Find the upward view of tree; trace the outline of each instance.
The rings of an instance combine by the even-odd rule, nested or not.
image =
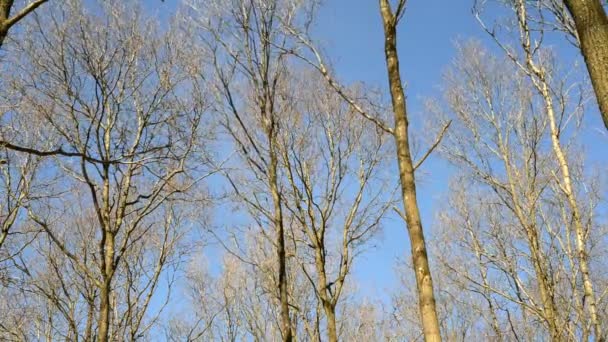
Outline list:
[[[27,145],[20,143],[19,135],[12,141],[1,141],[6,148],[36,156],[51,156],[57,170],[64,170],[60,181],[63,195],[26,204],[29,223],[44,234],[46,242],[33,246],[34,251],[22,252],[26,258],[40,253],[42,258],[37,265],[48,264],[46,268],[26,270],[28,291],[47,299],[40,303],[50,314],[40,323],[52,339],[64,335],[69,339],[96,337],[98,341],[133,339],[146,331],[154,316],[145,317],[155,290],[163,280],[166,270],[179,256],[179,239],[184,233],[180,221],[183,209],[176,207],[183,197],[204,175],[195,155],[199,150],[200,125],[205,108],[204,94],[195,93],[194,83],[189,82],[178,38],[169,33],[161,35],[153,25],[138,17],[127,17],[130,8],[118,3],[103,4],[100,16],[88,14],[79,2],[71,2],[61,11],[55,11],[46,23],[41,21],[32,27],[11,82],[21,93],[15,112],[31,113],[30,127],[23,127],[21,132],[35,135]],[[58,334],[56,325],[66,325],[67,332]],[[87,321],[83,332],[80,322],[86,311]],[[37,276],[51,278],[41,284]],[[187,99],[180,94],[192,94]]]
[[[422,50],[435,31],[409,32],[423,3],[410,7],[406,0],[377,0],[372,14],[359,11],[374,40],[356,39],[356,47],[380,69],[378,79],[367,79],[340,56],[343,37],[355,34],[327,18],[337,0],[185,0],[172,3],[112,0],[0,1],[0,341],[606,341],[608,316],[608,221],[605,132],[597,132],[587,114],[595,110],[595,97],[606,124],[607,27],[605,3],[597,0],[491,0],[463,2],[472,12],[466,19],[477,26],[477,38],[460,37],[452,45],[439,81],[410,68],[441,68],[436,58],[418,59],[403,47]],[[357,1],[348,6],[371,6]]]

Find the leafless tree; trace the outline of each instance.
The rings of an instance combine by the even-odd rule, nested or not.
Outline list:
[[[596,80],[587,85],[574,68],[561,69],[557,56],[545,43],[550,30],[563,31],[583,53],[593,80],[598,57],[588,58],[589,42],[597,38],[603,18],[584,10],[597,4],[565,0],[476,1],[473,13],[500,53],[489,53],[480,42],[458,43],[456,57],[444,75],[443,99],[427,101],[429,147],[418,156],[397,53],[398,28],[406,10],[406,0],[379,0],[390,103],[368,85],[343,83],[313,39],[319,0],[187,0],[169,21],[159,24],[142,2],[72,0],[29,15],[47,0],[22,0],[23,6],[0,0],[0,46],[10,28],[27,16],[10,45],[11,52],[0,61],[0,310],[0,339],[10,341],[97,341],[148,340],[163,334],[168,341],[357,341],[584,340],[603,341],[608,317],[608,263],[605,177],[587,159],[578,133],[594,88],[603,111]],[[361,292],[354,273],[368,249],[373,247],[390,209],[406,222],[412,257],[398,262],[396,287],[387,284],[382,298],[366,298]],[[421,166],[436,149],[456,169],[432,225],[434,234],[424,235],[417,190]],[[208,207],[219,213],[217,220],[208,225]],[[394,194],[399,193],[404,209],[397,208]],[[495,15],[501,24],[487,25]],[[205,185],[211,176],[212,191]]]
[[[449,279],[453,286],[473,293],[483,303],[477,309],[487,322],[487,333],[502,339],[525,339],[550,338],[554,340],[577,340],[588,335],[585,293],[584,276],[580,270],[580,257],[577,236],[578,228],[558,174],[561,162],[556,158],[550,119],[547,115],[545,98],[536,92],[526,73],[517,66],[494,56],[475,43],[463,45],[446,76],[446,99],[455,122],[444,148],[447,157],[455,163],[464,175],[455,182],[450,208],[442,213],[439,227],[444,243],[438,259],[451,275]],[[572,143],[573,123],[583,110],[579,89],[568,86],[567,78],[552,77],[556,96],[560,102],[560,128],[569,132],[568,141],[562,141],[564,154],[576,148]],[[587,204],[578,206],[585,233],[583,237],[586,255],[592,255],[589,234],[600,226],[593,221],[598,195],[586,186]],[[591,184],[583,175],[582,161],[568,156],[572,176],[580,184]],[[533,322],[542,322],[547,329],[531,329]]]
[[[546,115],[550,132],[552,148],[559,165],[559,173],[555,173],[554,177],[569,205],[568,211],[571,213],[576,233],[576,248],[579,260],[578,264],[581,273],[585,291],[584,295],[587,303],[591,321],[596,339],[601,340],[603,337],[598,316],[597,299],[590,273],[586,238],[587,233],[580,208],[581,204],[577,198],[577,194],[572,173],[572,168],[565,152],[565,146],[562,140],[563,133],[569,121],[567,102],[565,102],[563,82],[559,82],[558,75],[554,73],[555,67],[552,56],[542,46],[544,31],[533,31],[530,26],[528,11],[525,1],[518,1],[512,3],[512,9],[515,14],[518,33],[517,50],[507,46],[505,41],[485,25],[478,11],[476,16],[481,24],[508,57],[529,79],[531,86],[542,99],[544,105],[541,109]],[[598,100],[603,101],[600,93]]]
[[[394,128],[386,123],[381,114],[377,113],[378,106],[371,106],[356,98],[333,76],[329,67],[321,53],[310,37],[310,28],[312,19],[298,25],[287,22],[283,24],[286,28],[297,40],[300,44],[299,48],[289,51],[317,70],[326,80],[331,87],[359,114],[395,139],[397,159],[401,184],[401,190],[405,211],[404,218],[407,224],[412,251],[413,265],[416,275],[419,300],[420,315],[423,326],[425,339],[429,341],[441,341],[431,274],[417,200],[415,182],[415,171],[428,157],[439,144],[445,132],[449,128],[449,123],[445,124],[441,132],[426,153],[422,156],[418,162],[414,162],[412,158],[405,97],[401,80],[397,50],[396,46],[397,26],[405,11],[406,5],[406,0],[399,0],[392,10],[389,0],[381,0],[379,4],[382,17],[385,36],[385,55],[394,116]],[[314,16],[310,10],[309,18]]]
[[[217,97],[219,102],[218,111],[223,118],[222,123],[247,166],[246,179],[235,180],[234,175],[226,174],[237,195],[246,204],[253,219],[262,227],[271,227],[274,231],[273,243],[275,247],[278,278],[276,283],[281,313],[281,331],[285,341],[293,340],[294,328],[290,313],[286,232],[285,201],[281,182],[279,138],[283,129],[281,114],[288,105],[281,92],[288,79],[288,64],[286,51],[291,50],[292,40],[280,27],[280,20],[297,20],[300,4],[296,1],[235,1],[227,3],[220,1],[193,1],[189,3],[188,21],[195,23],[198,28],[201,46],[211,62],[210,69],[215,73]],[[242,188],[245,183],[251,183],[250,187]]]
[[[15,67],[11,84],[23,95],[16,113],[41,124],[37,140],[23,146],[2,137],[1,145],[13,151],[41,157],[53,157],[57,167],[64,175],[64,187],[77,195],[29,206],[28,216],[47,236],[52,246],[46,249],[47,261],[68,265],[79,275],[95,318],[97,341],[108,341],[119,337],[132,340],[148,332],[155,317],[146,315],[151,299],[168,269],[180,259],[177,245],[183,235],[180,211],[173,204],[186,199],[186,194],[208,174],[199,139],[205,136],[200,124],[206,109],[205,92],[193,79],[180,43],[183,39],[174,31],[163,32],[136,7],[113,1],[89,5],[97,7],[94,13],[77,0],[33,23],[28,32],[28,38],[19,44],[22,60]],[[92,212],[94,216],[86,216],[82,246],[70,238],[69,222],[80,216],[70,210],[70,204],[81,203],[84,212]],[[58,270],[54,276],[76,282]],[[77,339],[76,326],[68,324],[73,331],[67,335]],[[66,260],[59,261],[59,254]]]
[[[608,50],[604,42],[608,39],[608,19],[604,5],[600,0],[591,1],[563,0],[544,0],[540,1],[526,1],[525,3],[528,26],[534,31],[539,30],[545,32],[556,31],[564,33],[567,40],[579,49],[586,63],[604,124],[608,127],[607,122],[606,108],[608,103],[606,99],[608,86],[605,76],[608,72],[605,68],[605,61],[608,57]]]
[[[283,112],[286,120],[285,129],[279,141],[282,154],[282,162],[287,179],[286,206],[301,232],[295,236],[296,244],[300,243],[302,270],[313,287],[325,315],[328,341],[337,341],[339,333],[336,321],[336,307],[341,299],[346,280],[356,257],[379,226],[383,217],[392,204],[388,179],[383,180],[380,172],[385,164],[388,152],[382,132],[375,127],[368,125],[353,111],[351,106],[324,84],[324,80],[315,74],[309,75],[305,74],[300,79],[307,81],[294,82],[289,93],[294,94],[290,102],[293,108]]]

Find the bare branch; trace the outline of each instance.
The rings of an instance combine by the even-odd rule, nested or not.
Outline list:
[[[441,142],[444,136],[452,122],[452,120],[450,120],[442,129],[436,138],[434,143],[433,144],[427,151],[419,161],[415,163],[414,167],[414,171],[419,168],[437,147]]]

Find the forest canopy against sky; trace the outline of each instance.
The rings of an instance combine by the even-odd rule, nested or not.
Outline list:
[[[607,341],[608,333],[608,2],[601,0],[231,0],[129,1],[107,0],[0,0],[0,341]]]

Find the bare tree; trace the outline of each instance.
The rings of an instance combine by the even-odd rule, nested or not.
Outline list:
[[[20,224],[19,216],[23,214],[23,210],[28,204],[30,200],[34,200],[39,197],[48,197],[52,194],[52,189],[46,188],[41,184],[36,184],[36,176],[39,169],[40,158],[35,156],[21,156],[16,154],[12,151],[4,149],[2,156],[2,164],[0,165],[1,179],[0,193],[3,197],[2,204],[0,204],[0,265],[5,265],[6,262],[15,262],[14,258],[18,256],[21,250],[26,247],[30,239],[26,238],[23,245],[10,240],[14,238],[22,240],[19,236],[28,235],[25,230],[19,229]],[[45,194],[38,191],[49,192]]]
[[[580,270],[582,276],[591,322],[594,328],[595,338],[599,340],[603,338],[596,305],[597,299],[590,273],[586,238],[587,234],[577,197],[570,164],[564,151],[564,146],[561,140],[564,129],[569,120],[564,120],[565,111],[569,108],[563,102],[564,96],[554,96],[560,93],[559,82],[554,79],[559,76],[550,73],[556,68],[551,63],[551,56],[542,49],[543,30],[533,32],[530,26],[526,3],[518,0],[511,5],[516,16],[519,35],[519,54],[511,48],[507,46],[495,32],[485,26],[478,11],[476,16],[484,28],[504,51],[508,57],[529,79],[533,88],[542,98],[544,105],[542,109],[547,117],[550,131],[552,148],[559,165],[560,172],[554,176],[569,205],[576,233],[577,250]],[[598,100],[602,101],[601,94]]]
[[[531,30],[552,31],[563,32],[570,43],[580,50],[585,61],[597,99],[602,119],[607,127],[606,104],[607,83],[604,75],[608,72],[604,68],[608,53],[604,43],[608,38],[608,17],[600,0],[589,1],[567,0],[544,0],[540,1],[529,1],[525,2],[528,26],[534,26]]]
[[[483,0],[475,4],[474,15],[505,56],[501,59],[475,42],[457,45],[457,55],[444,77],[444,101],[428,101],[430,147],[417,157],[397,51],[398,28],[406,10],[406,0],[379,0],[390,104],[370,86],[342,84],[311,39],[319,0],[188,0],[168,25],[158,24],[138,2],[70,0],[26,20],[23,38],[10,40],[13,52],[0,62],[0,197],[0,339],[11,341],[65,340],[76,341],[149,340],[161,333],[169,341],[337,341],[341,340],[436,341],[604,340],[608,311],[608,257],[604,183],[599,172],[589,165],[577,133],[593,88],[577,79],[576,68],[561,70],[555,54],[543,44],[550,29],[563,31],[585,53],[581,28],[574,12],[575,0],[495,1],[507,11],[484,12]],[[412,258],[400,263],[400,280],[389,301],[364,298],[352,274],[381,228],[390,208],[406,222]],[[436,149],[458,169],[437,215],[431,240],[425,237],[418,200],[416,172]],[[0,46],[13,25],[47,0],[34,1],[12,16],[13,1],[0,0]],[[208,191],[202,182],[215,173],[213,185],[223,201],[212,202],[221,216],[201,237],[198,228],[207,224]],[[507,13],[502,24],[488,27],[482,16]],[[394,194],[399,191],[403,209],[396,208]],[[203,245],[208,237],[214,245],[212,254]]]
[[[295,94],[291,100],[293,109],[283,112],[287,122],[280,143],[288,186],[286,206],[302,233],[296,236],[300,243],[302,270],[310,281],[325,315],[328,341],[338,341],[337,307],[342,296],[347,277],[357,256],[379,226],[384,215],[392,205],[388,183],[380,174],[388,153],[382,132],[375,127],[368,125],[353,111],[351,106],[328,87],[319,88],[325,81],[316,75],[303,74],[300,78],[307,81],[294,82],[289,93]]]
[[[223,117],[223,125],[233,140],[237,150],[248,167],[249,179],[245,181],[253,186],[245,188],[234,180],[234,175],[227,175],[237,194],[248,207],[252,218],[262,227],[270,226],[274,231],[273,243],[275,247],[278,277],[277,286],[281,317],[281,330],[285,341],[293,340],[294,328],[290,313],[286,232],[285,201],[281,182],[279,138],[283,129],[281,114],[287,104],[281,92],[288,79],[288,64],[286,51],[291,49],[292,40],[280,27],[280,20],[296,20],[300,5],[297,1],[256,1],[247,2],[191,1],[189,8],[194,12],[187,20],[195,22],[200,29],[200,43],[207,52],[217,79],[217,96],[220,103],[218,110]]]
[[[550,118],[546,114],[546,99],[536,92],[526,73],[507,59],[496,58],[474,42],[460,47],[459,53],[446,75],[446,99],[455,122],[444,148],[447,157],[457,165],[464,175],[454,182],[450,207],[441,214],[440,234],[443,238],[438,258],[447,271],[453,287],[472,292],[482,303],[477,310],[487,321],[487,333],[502,339],[526,339],[549,338],[553,340],[577,340],[589,336],[587,309],[589,304],[585,299],[584,276],[580,270],[577,236],[579,230],[557,172],[562,168],[555,155]],[[564,154],[574,150],[572,137],[574,128],[565,125],[573,122],[583,109],[578,88],[570,86],[567,79],[551,75],[554,93],[560,104],[560,127],[570,135],[562,141]],[[598,198],[583,172],[582,160],[570,158],[571,176],[589,189],[580,195],[588,199],[588,205],[579,204],[579,213],[586,234],[600,227],[593,220]],[[584,235],[585,254],[592,256],[589,235]],[[544,322],[542,329],[532,327],[534,322]]]
[[[31,329],[32,320],[28,320],[28,316],[34,316],[36,312],[35,307],[23,291],[31,275],[32,265],[28,256],[31,252],[32,245],[40,235],[40,230],[23,220],[26,215],[26,208],[38,201],[47,200],[60,195],[60,191],[56,186],[56,174],[45,169],[51,164],[38,156],[22,154],[6,148],[0,148],[0,194],[2,198],[0,206],[0,273],[1,311],[7,313],[0,318],[0,339],[17,340],[24,340]],[[2,112],[0,119],[0,137],[17,143],[26,144],[37,140],[36,130],[29,130],[35,122],[22,116],[14,114],[14,110],[20,103],[19,95],[9,89],[2,87],[0,97],[7,100],[0,105]],[[3,62],[14,63],[13,55]]]
[[[441,227],[441,231],[436,238],[429,241],[437,248],[432,248],[431,252],[437,253],[436,257],[440,262],[434,265],[435,274],[434,279],[441,291],[438,292],[438,315],[443,335],[448,341],[486,340],[501,341],[501,336],[491,331],[484,322],[491,317],[484,311],[479,309],[481,300],[470,293],[468,289],[455,286],[450,280],[451,271],[443,267],[441,261],[445,258],[457,264],[462,261],[455,255],[449,258],[443,255],[449,250],[442,239],[445,227]],[[385,327],[385,335],[387,340],[396,341],[420,341],[424,338],[417,308],[412,304],[418,302],[415,284],[415,278],[409,271],[411,267],[411,260],[402,260],[395,271],[400,277],[399,287],[391,295],[391,306],[389,311],[385,310],[382,314]],[[452,237],[457,227],[449,227]]]
[[[424,162],[438,145],[449,126],[449,122],[445,125],[432,145],[423,155],[417,163],[412,160],[405,97],[401,80],[396,44],[397,26],[405,11],[406,5],[406,0],[399,0],[393,11],[388,0],[381,0],[379,4],[382,17],[385,36],[385,55],[393,108],[395,127],[390,127],[378,112],[378,106],[356,98],[345,87],[341,85],[333,75],[319,50],[315,47],[310,36],[310,28],[313,21],[314,11],[308,11],[308,21],[295,23],[291,22],[283,22],[285,27],[300,44],[299,48],[286,51],[295,55],[317,70],[326,80],[331,87],[359,114],[395,139],[397,159],[401,184],[401,192],[405,210],[403,217],[407,224],[412,252],[413,265],[416,275],[419,300],[420,317],[423,323],[424,335],[428,341],[441,341],[432,281],[420,215],[417,201],[414,172]]]
[[[399,66],[399,57],[397,51],[397,27],[405,11],[406,0],[399,0],[394,11],[392,9],[388,0],[380,0],[380,7],[383,23],[385,39],[385,54],[389,84],[391,94],[395,125],[392,131],[397,148],[397,157],[405,215],[411,246],[413,263],[418,291],[418,300],[425,341],[441,341],[434,291],[424,235],[418,205],[415,180],[415,170],[417,165],[412,161],[405,96],[402,84]]]
[[[184,194],[208,174],[204,159],[194,160],[200,153],[199,137],[203,136],[199,125],[206,108],[203,89],[190,80],[189,70],[179,42],[183,40],[171,31],[163,33],[136,8],[116,2],[100,3],[96,14],[92,14],[79,2],[73,1],[32,26],[26,40],[19,45],[23,57],[14,70],[16,77],[10,83],[23,94],[20,107],[15,110],[44,125],[39,133],[40,140],[25,146],[3,139],[0,144],[11,150],[38,156],[53,156],[57,166],[65,176],[64,183],[89,195],[85,198],[68,196],[59,202],[29,206],[29,218],[46,233],[53,246],[51,257],[59,253],[97,292],[93,292],[97,341],[107,341],[122,336],[130,340],[149,331],[149,325],[144,320],[151,299],[166,270],[179,255],[176,245],[182,236],[173,203],[185,199]],[[55,205],[68,208],[70,200],[85,204],[94,214],[95,220],[88,225],[90,239],[83,239],[87,250],[79,253],[70,236],[61,211],[51,210]]]

